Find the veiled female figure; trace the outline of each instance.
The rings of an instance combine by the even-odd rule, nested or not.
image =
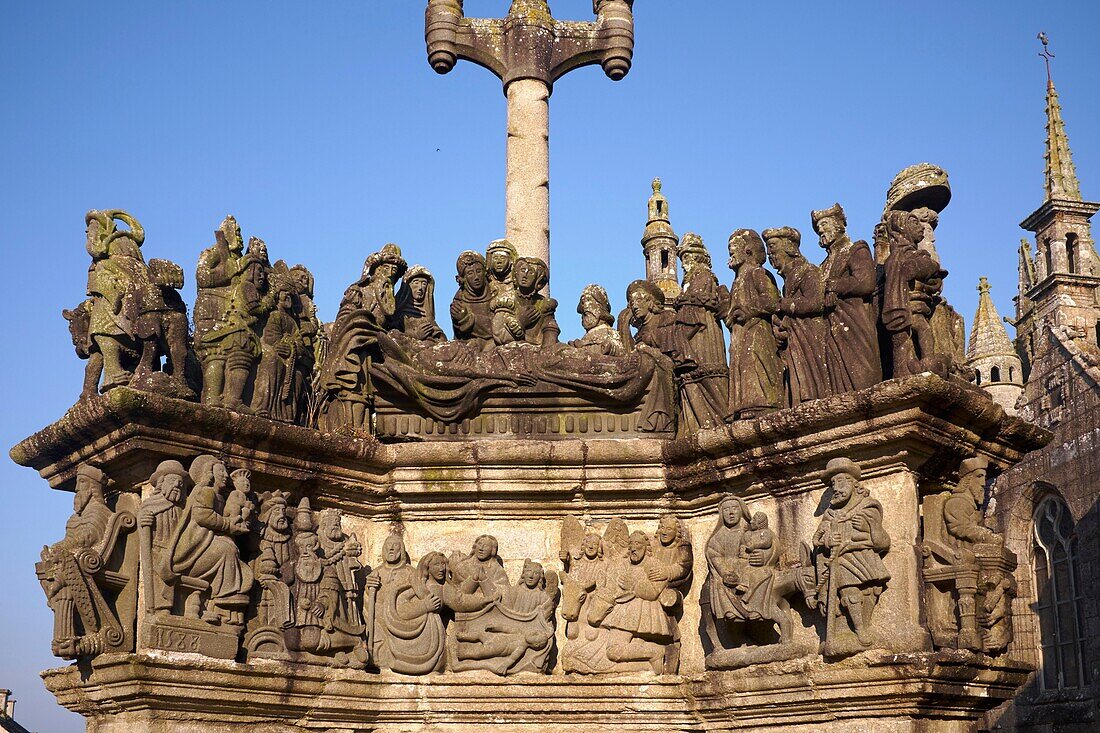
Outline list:
[[[682,357],[677,365],[681,397],[681,434],[723,425],[728,411],[729,393],[729,377],[726,360],[725,342],[721,324],[720,286],[712,270],[710,255],[698,234],[688,233],[683,236],[677,252],[684,266],[683,290],[676,300],[676,331],[681,340]]]
[[[420,341],[433,342],[443,341],[447,338],[435,319],[434,293],[435,281],[431,273],[421,265],[414,265],[405,274],[396,296],[395,312],[390,321],[390,327]]]
[[[445,634],[441,615],[443,587],[447,572],[447,560],[440,552],[432,552],[422,557],[415,570],[411,565],[400,535],[391,535],[383,545],[383,564],[367,580],[368,586],[379,584],[375,610],[375,627],[373,631],[373,659],[379,667],[403,674],[420,675],[442,670]]]
[[[783,403],[782,368],[771,320],[778,308],[780,294],[773,277],[763,266],[765,259],[764,245],[758,232],[747,229],[734,231],[729,240],[729,267],[736,273],[725,314],[725,321],[730,330],[729,411],[731,418],[750,418],[778,408]]]

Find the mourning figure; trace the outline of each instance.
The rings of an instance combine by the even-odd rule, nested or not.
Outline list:
[[[1017,566],[1017,557],[1004,547],[1003,537],[984,525],[983,519],[988,461],[982,456],[964,459],[960,464],[958,481],[952,491],[926,497],[924,501],[924,529],[921,549],[924,559],[925,598],[933,643],[938,648],[955,648],[995,654],[1002,652],[1012,640],[1011,602],[1016,590],[1013,574]]]
[[[885,280],[882,301],[882,321],[884,329],[889,336],[892,352],[893,375],[899,377],[922,373],[927,370],[947,376],[947,361],[937,357],[930,322],[933,304],[929,283],[939,273],[939,266],[928,252],[918,247],[923,227],[915,214],[902,211],[889,211],[886,220],[890,243],[890,253],[884,266]]]
[[[180,461],[166,460],[160,463],[148,481],[151,492],[143,501],[137,518],[141,561],[145,571],[143,575],[145,583],[146,613],[171,612],[176,610],[176,595],[174,590],[154,568],[163,567],[168,561],[168,549],[182,514],[190,478]]]
[[[517,318],[524,331],[524,339],[529,343],[542,346],[551,346],[557,343],[560,329],[554,317],[558,302],[539,293],[549,282],[549,272],[547,264],[539,258],[524,257],[517,259],[514,268],[514,274]]]
[[[826,360],[827,326],[825,319],[825,297],[824,282],[819,268],[808,261],[800,251],[801,232],[791,227],[766,229],[763,234],[771,264],[783,278],[783,292],[773,321],[784,367],[786,400],[788,407],[829,395],[830,387]]]
[[[874,609],[890,578],[882,558],[890,549],[890,538],[883,526],[883,508],[859,482],[861,471],[857,464],[846,458],[834,458],[827,465],[821,480],[831,487],[829,506],[812,538],[816,567],[817,587],[807,600],[811,606],[816,605],[826,618],[826,636],[822,651],[827,657],[854,653],[870,647],[874,641],[871,626]]]
[[[492,295],[490,291],[485,259],[481,254],[468,250],[461,253],[458,259],[456,280],[459,286],[459,290],[454,297],[450,310],[455,340],[475,340],[485,346],[493,344],[492,317],[490,306]]]
[[[686,434],[723,425],[728,412],[729,392],[729,373],[726,361],[726,347],[722,331],[720,286],[712,270],[710,255],[699,236],[689,232],[684,235],[677,251],[684,268],[682,291],[675,301],[675,326],[680,344],[680,357],[676,366],[681,396],[680,431]]]
[[[396,296],[395,311],[390,323],[391,327],[418,341],[433,343],[445,340],[446,336],[436,322],[434,298],[435,279],[427,269],[419,265],[415,265],[408,270],[403,277],[401,286]]]
[[[129,582],[136,582],[136,566],[130,577],[118,571],[131,569],[121,565],[120,556],[125,554],[126,535],[136,527],[135,515],[127,511],[112,511],[106,504],[104,494],[107,478],[101,469],[85,464],[77,469],[74,512],[67,522],[64,539],[44,548],[34,570],[55,618],[51,650],[54,655],[66,659],[88,658],[109,651],[128,651],[133,639],[131,630],[134,619],[134,594],[122,592]]]
[[[415,568],[411,563],[400,535],[395,534],[388,537],[382,546],[382,563],[365,579],[366,586],[372,593],[374,622],[371,634],[372,661],[376,666],[403,674],[420,675],[442,670],[444,660],[445,632],[443,619],[444,587],[447,577],[447,560],[440,552],[426,554]]]
[[[735,273],[724,318],[730,331],[729,390],[729,415],[731,419],[751,418],[783,406],[783,389],[782,368],[771,320],[779,307],[780,295],[773,276],[763,267],[765,260],[764,244],[757,232],[742,228],[732,234],[728,242],[729,266]]]
[[[513,245],[505,239],[491,241],[487,249],[485,257],[488,269],[490,298],[489,308],[492,314],[492,331],[494,343],[498,345],[524,340],[525,332],[518,313],[519,306],[516,289],[514,271],[518,255]]]
[[[847,222],[845,212],[838,203],[829,208],[810,212],[814,230],[827,254],[820,268],[825,286],[825,310],[828,327],[827,342],[827,360],[832,393],[842,393],[862,389],[878,383],[882,378],[873,296],[876,290],[876,267],[868,246],[864,241],[853,242],[846,233]]]
[[[319,376],[322,403],[319,407],[318,427],[323,430],[345,429],[354,432],[366,432],[368,428],[369,407],[373,394],[370,373],[372,355],[379,333],[384,331],[397,311],[393,285],[407,271],[407,264],[396,245],[388,244],[366,259],[360,279],[346,290],[331,330],[328,351]]]
[[[651,387],[653,404],[666,406],[665,411],[679,404],[674,374],[674,366],[679,354],[675,330],[675,314],[665,307],[665,295],[658,286],[647,280],[635,280],[627,288],[627,307],[620,319],[618,329],[622,340],[629,353],[636,351],[655,361],[655,368]],[[677,414],[657,411],[651,419],[651,429],[655,431],[668,431],[677,427]]]
[[[448,605],[454,610],[453,641],[448,647],[449,667],[452,671],[483,669],[502,675],[524,672],[546,672],[554,640],[553,614],[558,601],[558,579],[555,573],[545,571],[535,563],[526,563],[519,587],[512,588],[498,555],[496,539],[487,534],[476,539],[470,555],[453,557],[450,562],[451,573],[446,594]]]
[[[583,289],[576,309],[581,318],[581,324],[586,334],[580,339],[570,342],[571,346],[591,353],[610,356],[622,356],[626,354],[626,348],[619,333],[614,327],[614,317],[611,312],[609,299],[606,291],[601,285],[589,284]]]

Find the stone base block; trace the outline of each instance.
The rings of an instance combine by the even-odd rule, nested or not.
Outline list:
[[[154,652],[135,655],[102,655],[85,668],[74,666],[44,672],[46,684],[64,706],[88,718],[90,733],[299,733],[322,731],[333,733],[456,733],[497,731],[547,733],[565,730],[668,733],[739,730],[828,731],[938,732],[963,733],[986,711],[1008,698],[1029,673],[1025,665],[963,653],[895,655],[865,654],[841,664],[825,664],[817,657],[743,669],[686,676],[621,675],[617,676],[525,675],[503,678],[487,673],[454,673],[417,677],[277,663],[242,664],[177,653]]]
[[[217,627],[198,619],[192,619],[178,616],[158,615],[145,624],[142,636],[142,647],[177,652],[195,653],[218,659],[232,659],[236,658],[240,637],[240,628],[231,626]]]

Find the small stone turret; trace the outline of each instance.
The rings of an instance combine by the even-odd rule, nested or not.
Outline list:
[[[677,260],[677,248],[678,238],[670,224],[667,200],[661,192],[662,186],[660,178],[655,178],[652,183],[653,193],[648,202],[648,219],[641,242],[646,261],[646,279],[658,286],[669,300],[678,296],[682,292],[679,283]]]
[[[1023,389],[1023,372],[1022,365],[993,302],[989,294],[990,286],[986,278],[981,276],[977,290],[980,294],[978,307],[972,325],[967,353],[967,364],[974,374],[976,384],[981,387],[1010,414],[1016,414],[1015,404]]]

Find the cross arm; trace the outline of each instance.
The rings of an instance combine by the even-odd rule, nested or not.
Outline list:
[[[550,77],[551,83],[576,68],[599,63],[608,77],[616,81],[625,77],[631,65],[634,42],[634,23],[632,11],[633,0],[594,0],[594,9],[597,14],[597,22],[556,22],[555,27],[556,42],[551,62]]]
[[[462,0],[429,0],[425,15],[425,36],[430,66],[438,73],[447,74],[459,60],[467,60],[483,67],[503,79],[506,72],[504,56],[504,22],[498,19],[472,19],[463,17]]]

